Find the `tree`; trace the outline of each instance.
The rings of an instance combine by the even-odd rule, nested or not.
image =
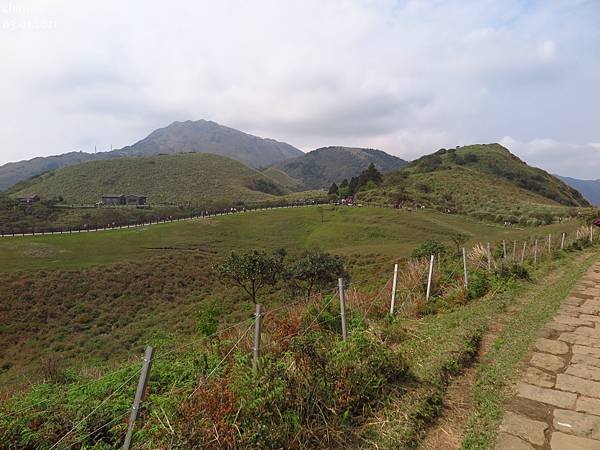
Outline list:
[[[349,191],[350,195],[354,195],[355,194],[359,191],[360,187],[360,182],[358,177],[352,177],[350,182],[349,185]]]
[[[344,198],[350,195],[351,195],[348,180],[346,179],[345,178],[339,186],[338,193],[340,197]]]
[[[359,180],[358,181],[360,186],[366,185],[370,180],[376,185],[381,184],[383,180],[383,176],[375,166],[372,162],[359,176]]]
[[[447,249],[444,245],[439,242],[435,240],[429,240],[425,241],[418,247],[413,250],[411,256],[415,258],[419,258],[428,257],[432,255],[444,255],[447,253]]]
[[[344,267],[344,263],[341,257],[324,252],[318,249],[312,249],[304,252],[292,265],[289,272],[295,289],[299,291],[309,300],[315,290],[320,291],[328,287],[335,287],[338,278],[343,278],[348,279],[349,276]]]
[[[457,254],[461,254],[461,247],[469,238],[469,236],[465,234],[460,232],[455,232],[457,233],[452,233],[449,237],[449,239],[453,242],[456,247]]]
[[[263,251],[254,250],[243,253],[232,252],[217,269],[218,274],[223,281],[229,281],[234,283],[244,291],[252,302],[256,304],[259,292],[267,286],[274,286],[280,278],[284,270],[283,262],[286,252],[282,249],[272,254],[268,254]]]
[[[338,195],[339,189],[336,183],[334,182],[329,189],[328,194],[331,195]]]

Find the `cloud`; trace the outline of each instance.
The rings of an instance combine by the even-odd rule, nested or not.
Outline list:
[[[4,56],[0,116],[1,162],[78,149],[89,151],[124,146],[173,121],[206,118],[259,135],[276,138],[308,150],[325,145],[348,145],[376,147],[409,159],[442,147],[500,140],[511,135],[520,148],[559,171],[575,171],[577,160],[562,159],[555,149],[564,144],[554,143],[541,150],[538,136],[552,136],[558,142],[600,142],[597,126],[600,70],[600,6],[594,1],[523,2],[519,0],[494,1],[384,0],[303,0],[209,1],[175,0],[167,4],[133,0],[126,5],[114,0],[86,4],[74,0],[44,1],[23,0],[14,8],[0,8],[0,50]],[[592,145],[565,144],[580,152],[592,151]]]

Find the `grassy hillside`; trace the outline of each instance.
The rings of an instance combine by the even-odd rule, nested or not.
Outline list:
[[[276,182],[281,186],[290,190],[295,191],[299,191],[303,189],[303,182],[299,180],[292,177],[285,172],[281,170],[274,167],[269,167],[262,170],[262,173]]]
[[[474,355],[483,332],[518,294],[505,299],[496,296],[514,287],[515,280],[500,270],[492,273],[472,267],[473,290],[463,290],[459,260],[443,259],[436,275],[434,297],[417,317],[405,313],[392,320],[387,315],[392,264],[426,238],[448,239],[449,233],[466,232],[472,240],[525,238],[532,230],[507,229],[467,218],[428,211],[414,212],[375,208],[326,207],[323,222],[318,208],[302,208],[224,216],[218,219],[78,236],[50,236],[0,241],[0,248],[10,245],[10,260],[18,264],[37,259],[55,270],[0,273],[2,348],[0,355],[0,378],[3,388],[26,379],[36,382],[0,409],[0,440],[47,449],[77,423],[81,424],[62,443],[64,448],[84,440],[86,447],[117,448],[122,441],[124,418],[129,412],[139,366],[138,356],[146,343],[157,347],[148,393],[134,441],[139,448],[337,448],[358,448],[381,440],[380,448],[390,448],[390,437],[400,449],[407,447],[439,408],[449,374],[455,374]],[[325,297],[309,306],[293,302],[282,285],[260,297],[266,309],[261,368],[254,373],[251,369],[251,322],[207,341],[206,325],[222,325],[250,318],[253,305],[237,290],[217,280],[211,268],[229,250],[285,247],[292,259],[300,250],[318,245],[345,257],[353,276],[347,290],[348,342],[341,342],[336,297]],[[402,284],[398,295],[421,291],[426,266],[416,266],[414,287]],[[534,230],[541,235],[575,226],[575,221]],[[102,256],[105,264],[85,267],[93,256]],[[383,426],[394,427],[382,437],[374,433]],[[388,420],[375,420],[397,410],[401,414]],[[217,432],[224,445],[216,445],[209,439]],[[282,302],[288,306],[276,312],[274,307]],[[12,411],[24,411],[23,416],[11,417]],[[104,433],[93,432],[104,425]]]
[[[122,158],[115,160],[90,162],[49,172],[15,186],[9,193],[14,196],[38,193],[42,198],[62,197],[66,203],[81,204],[92,204],[98,201],[103,194],[138,194],[147,195],[150,203],[173,203],[199,205],[234,204],[244,201],[263,201],[288,192],[273,180],[257,171],[229,158],[211,154],[189,153],[188,154],[164,155],[149,157]]]
[[[344,178],[349,180],[353,177],[358,175],[372,163],[382,172],[388,172],[402,167],[406,161],[379,150],[371,149],[343,147],[326,147],[315,150],[304,155],[275,165],[279,169],[286,173],[294,179],[301,180],[305,188],[328,188],[334,182],[340,183]]]
[[[0,311],[0,327],[5,330],[0,343],[5,350],[0,353],[0,381],[14,383],[23,369],[35,378],[47,353],[60,355],[63,366],[88,362],[90,358],[105,362],[118,359],[157,336],[190,332],[194,329],[198,311],[214,300],[221,304],[224,321],[246,318],[252,308],[240,294],[220,285],[211,270],[213,265],[232,250],[286,248],[291,258],[304,249],[317,247],[344,257],[356,283],[361,283],[386,274],[397,260],[409,255],[414,248],[427,239],[436,239],[450,245],[449,237],[457,232],[467,234],[471,245],[481,240],[522,239],[530,235],[531,229],[509,229],[459,216],[451,216],[428,210],[416,212],[376,208],[324,207],[324,222],[316,206],[249,213],[209,219],[98,233],[0,239]],[[543,235],[572,229],[578,224],[574,222],[540,228],[537,232]]]
[[[474,216],[481,219],[535,225],[542,223],[550,223],[557,218],[578,214],[574,207],[588,207],[588,203],[578,192],[544,171],[529,166],[498,144],[468,146],[452,150],[444,150],[418,159],[399,171],[387,174],[382,185],[376,189],[359,193],[359,198],[363,200],[384,201],[395,203],[419,203]]]

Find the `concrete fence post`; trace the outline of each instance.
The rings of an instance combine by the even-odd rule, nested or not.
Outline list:
[[[340,306],[340,312],[342,331],[342,338],[345,342],[347,339],[347,328],[346,324],[345,305],[344,286],[343,282],[343,278],[339,278],[338,281],[339,294]]]
[[[390,310],[390,314],[393,315],[395,310],[395,304],[396,296],[397,284],[398,270],[398,266],[397,262],[394,266],[393,277],[392,288],[391,299]]]
[[[432,279],[433,273],[433,269],[435,257],[434,255],[431,255],[430,260],[428,276],[427,288],[426,295],[426,301],[428,301],[431,295]]]
[[[147,385],[155,348],[148,346],[145,352],[142,369],[138,383],[133,405],[128,425],[128,429],[123,446],[123,450],[129,450],[131,444],[135,422],[138,416],[144,393]]]
[[[256,304],[255,313],[255,330],[253,352],[253,370],[257,371],[259,366],[260,350],[261,337],[262,321],[261,313],[262,309],[262,304]]]
[[[465,248],[463,246],[462,253],[463,260],[464,280],[464,284],[465,288],[468,288],[468,280],[467,261],[467,253]]]

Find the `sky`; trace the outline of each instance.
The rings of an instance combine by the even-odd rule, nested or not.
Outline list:
[[[0,1],[0,163],[77,150],[91,152],[123,147],[174,121],[206,119],[264,137],[285,141],[305,151],[328,145],[375,147],[408,160],[444,148],[473,143],[500,142],[529,163],[562,175],[592,179],[600,178],[600,0],[403,0],[171,0],[167,2],[144,0],[85,2],[78,0]]]

